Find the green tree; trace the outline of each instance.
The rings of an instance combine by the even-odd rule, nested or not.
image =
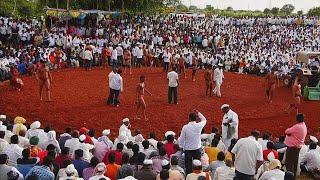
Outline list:
[[[182,4],[180,4],[176,6],[176,11],[181,12],[187,12],[188,11],[188,7]]]
[[[203,10],[208,11],[213,11],[215,9],[210,5],[206,5],[206,8]]]
[[[263,12],[263,13],[267,15],[271,14],[271,10],[269,8],[265,8]]]
[[[281,8],[281,12],[282,12],[287,15],[289,15],[294,11],[295,7],[291,4],[286,4]]]
[[[197,10],[197,6],[192,5],[189,7],[189,11],[190,10],[192,11]]]
[[[271,13],[276,16],[279,14],[279,8],[275,7],[271,9]]]
[[[303,14],[303,11],[301,10],[296,12],[298,13],[297,14],[300,16],[304,15]]]
[[[229,11],[233,11],[233,9],[230,5],[229,8],[228,6],[226,10]]]
[[[315,7],[311,9],[310,9],[307,14],[309,15],[307,16],[320,16],[320,7]]]

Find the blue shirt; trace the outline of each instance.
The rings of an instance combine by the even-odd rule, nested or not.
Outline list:
[[[54,173],[52,172],[51,171],[49,167],[45,166],[34,166],[29,172],[26,176],[25,178],[27,179],[27,177],[28,177],[35,174],[39,176],[39,179],[44,180],[54,180]]]
[[[79,177],[81,177],[82,179],[83,175],[83,171],[84,169],[89,167],[89,163],[81,159],[75,159],[77,160],[73,160],[72,162],[74,165],[74,166],[78,173]]]

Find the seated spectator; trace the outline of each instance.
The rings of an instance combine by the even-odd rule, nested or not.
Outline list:
[[[60,135],[59,141],[59,145],[61,149],[65,146],[66,141],[72,138],[71,135],[71,128],[67,127],[65,130],[65,133],[61,134]]]
[[[83,172],[83,176],[84,180],[87,180],[94,175],[94,171],[96,167],[99,163],[99,162],[98,158],[94,157],[92,157],[89,164],[89,167],[84,169]]]
[[[78,177],[77,175],[78,175],[77,171],[74,166],[75,165],[72,164],[68,165],[65,169],[65,174],[66,172],[65,176],[60,177],[59,180],[83,180],[83,179]]]
[[[149,141],[148,140],[144,140],[142,143],[143,148],[141,152],[145,154],[147,159],[148,158],[149,158],[152,151],[152,150],[149,149],[150,145]]]
[[[22,117],[18,116],[14,119],[14,123],[12,131],[14,134],[19,135],[20,131],[27,131],[27,127],[23,124],[26,122],[26,119]]]
[[[19,140],[17,135],[12,135],[10,139],[11,144],[8,145],[4,151],[4,153],[8,155],[9,159],[8,164],[10,166],[17,167],[17,159],[21,157],[23,149],[19,146],[18,147]]]
[[[283,135],[279,137],[278,142],[274,143],[274,149],[277,150],[287,147],[286,146],[284,142],[285,140],[285,135],[284,137]],[[284,155],[284,153],[282,153],[278,152],[280,162],[282,162]]]
[[[25,135],[26,131],[20,130],[19,135],[18,134],[19,143],[18,145],[24,149],[29,148],[30,146],[29,139],[25,138]]]
[[[285,175],[285,171],[284,173],[281,169],[281,164],[279,160],[278,159],[274,159],[270,161],[269,168],[268,168],[269,170],[263,173],[261,177],[260,176],[259,180],[263,180],[278,179],[276,180],[280,179],[284,179]]]
[[[65,160],[60,168],[56,177],[56,179],[60,179],[60,177],[63,177],[67,176],[66,171],[66,167],[67,169],[68,165],[72,164],[72,161],[70,160]],[[79,177],[78,172],[76,171],[74,176],[77,177]]]
[[[183,170],[185,167],[185,158],[184,154],[182,150],[179,146],[180,145],[176,144],[174,146],[176,153],[172,154],[171,158],[173,157],[177,157],[179,167],[180,166]]]
[[[218,167],[215,172],[213,178],[213,180],[233,180],[235,176],[235,168],[233,166],[233,162],[229,160],[226,160],[226,165],[224,166]]]
[[[273,142],[269,141],[267,144],[267,149],[263,150],[263,157],[264,161],[271,161],[273,159],[279,159],[279,157],[278,152],[274,149],[274,145]]]
[[[142,168],[135,173],[134,178],[138,179],[139,180],[141,179],[146,180],[155,180],[157,175],[153,170],[152,167],[153,161],[149,159],[147,159],[143,161],[143,165]]]
[[[138,165],[138,161],[139,147],[137,144],[134,144],[132,147],[133,155],[130,159],[130,161],[129,161],[131,165]]]
[[[74,164],[75,168],[76,169],[78,173],[81,178],[83,177],[83,170],[88,167],[89,167],[89,163],[87,161],[83,160],[83,150],[79,149],[78,148],[75,152],[75,159],[71,162]]]
[[[162,163],[162,170],[167,170],[169,173],[169,178],[167,179],[183,180],[184,180],[184,178],[183,174],[181,174],[178,170],[174,170],[170,169],[170,162],[166,160],[163,160]],[[161,173],[160,171],[160,174],[158,174],[156,179],[159,180],[161,179],[160,175]]]
[[[130,156],[129,157],[130,159],[133,155],[134,154],[132,149],[134,145],[132,141],[129,141],[126,145],[126,149],[125,149],[121,152],[126,153]]]
[[[75,131],[72,132],[72,138],[69,139],[65,141],[64,147],[68,147],[69,148],[71,153],[71,157],[74,157],[74,152],[78,149],[74,149],[77,148],[80,143],[79,138],[79,132],[75,130]]]
[[[129,176],[133,176],[134,174],[133,168],[129,163],[129,154],[125,153],[123,153],[122,160],[122,165],[119,169],[117,173],[117,179],[121,179]]]
[[[67,147],[63,147],[65,148],[62,148],[61,154],[58,155],[55,159],[55,163],[61,168],[63,166],[63,162],[66,160],[72,160],[71,156],[70,155],[69,148]]]
[[[262,139],[260,139],[259,137],[258,142],[261,146],[262,148],[262,150],[266,150],[267,148],[267,144],[270,140],[271,136],[271,133],[267,132],[265,132],[262,137]]]
[[[213,139],[211,143],[211,146],[209,147],[205,147],[205,154],[206,152],[209,158],[209,163],[213,163],[212,162],[217,160],[217,156],[220,151],[220,150],[217,146],[219,142],[219,140],[215,139]]]
[[[109,154],[108,161],[109,163],[107,164],[106,169],[105,176],[106,176],[112,180],[116,180],[118,170],[119,170],[121,166],[117,164],[116,164],[115,160],[116,162],[116,156],[114,152],[112,152]]]
[[[18,174],[19,179],[23,179],[23,175],[14,167],[8,165],[8,156],[5,154],[0,154],[0,178],[1,180],[5,180],[9,179],[8,174],[13,171],[14,172]]]
[[[148,140],[150,144],[152,150],[156,150],[157,148],[157,143],[158,143],[155,132],[151,132],[149,135],[149,139]]]
[[[122,161],[122,157],[123,153],[122,153],[124,146],[122,143],[119,143],[115,146],[117,146],[116,150],[112,150],[107,152],[104,157],[102,161],[103,162],[106,164],[109,164],[109,155],[110,153],[114,153],[116,160],[115,158],[115,163],[119,165],[121,165]]]
[[[300,167],[302,172],[307,172],[312,174],[313,173],[318,170],[320,170],[320,155],[318,151],[317,150],[317,144],[313,142],[309,144],[309,150],[302,158]]]
[[[92,144],[88,143],[86,143],[86,135],[82,134],[83,135],[79,136],[79,142],[80,142],[75,149],[79,149],[83,150],[83,160],[88,161],[86,162],[90,162],[91,158],[93,157],[92,152],[94,148],[94,146]]]
[[[162,168],[161,163],[162,165],[162,160],[169,160],[167,156],[166,152],[163,146],[162,146],[158,149],[158,153],[157,151],[153,151],[150,156],[150,158],[153,162],[153,169],[156,173],[160,173],[160,172]]]
[[[107,180],[111,180],[103,174],[107,173],[106,172],[106,165],[104,163],[100,163],[96,165],[93,176],[88,179],[91,180],[100,180],[102,179]]]
[[[169,134],[166,138],[167,141],[164,145],[164,147],[168,157],[172,157],[170,156],[175,153],[174,146],[174,136],[170,134],[170,136]]]
[[[44,141],[44,146],[46,149],[49,144],[50,144],[54,145],[58,154],[62,153],[61,152],[61,149],[59,143],[56,139],[56,132],[54,131],[50,131],[46,134],[48,135],[48,139],[45,143]]]
[[[202,176],[206,177],[206,180],[211,180],[210,174],[207,172],[203,172],[202,169],[201,161],[196,159],[192,161],[193,165],[193,169],[192,173],[188,174],[186,178],[186,180],[192,180],[196,179],[200,176]]]
[[[30,145],[30,156],[33,157],[39,157],[39,152],[40,154],[43,150],[38,146],[39,140],[40,139],[36,136],[32,136],[34,137],[31,137],[29,141]]]
[[[217,160],[210,163],[210,164],[206,169],[206,171],[210,171],[211,178],[213,178],[216,170],[219,167],[221,167],[226,165],[224,161],[225,161],[225,154],[221,151],[220,151],[217,156]]]
[[[98,142],[100,142],[104,143],[107,149],[111,150],[113,146],[113,142],[110,140],[108,136],[110,135],[110,129],[105,129],[104,131],[103,129],[102,136],[98,138]]]
[[[94,129],[90,129],[88,132],[88,136],[90,137],[92,144],[94,144],[98,141],[97,140],[95,137],[95,133]]]
[[[24,149],[22,152],[22,158],[18,158],[17,161],[17,170],[18,168],[19,172],[23,174],[23,176],[26,176],[31,169],[38,163],[39,163],[40,159],[38,157],[36,158],[32,158],[30,155],[30,149]]]
[[[177,156],[172,156],[171,161],[171,168],[169,169],[173,170],[177,170],[178,171],[185,177],[185,172],[183,168],[178,165],[178,163],[179,161]]]
[[[5,137],[5,133],[7,129],[7,127],[3,125],[2,126],[2,121],[0,121],[0,154],[2,154],[4,150],[9,144],[4,138]]]
[[[54,174],[51,169],[52,165],[53,165],[53,161],[52,157],[48,156],[44,159],[42,166],[34,166],[29,172],[26,176],[26,180],[30,176],[35,174],[38,175],[41,180],[54,180]]]

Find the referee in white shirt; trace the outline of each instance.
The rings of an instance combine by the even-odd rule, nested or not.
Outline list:
[[[117,107],[119,107],[119,98],[120,90],[122,93],[123,89],[123,80],[121,76],[122,70],[120,69],[118,69],[115,74],[112,74],[109,80],[110,93],[108,98],[107,103],[109,105],[113,105]]]
[[[205,117],[197,110],[195,110],[189,114],[189,123],[183,126],[179,140],[179,146],[183,148],[185,155],[185,161],[186,175],[190,173],[192,173],[192,168],[193,170],[192,163],[193,159],[199,159],[200,161],[201,155],[201,150],[200,152],[201,146],[201,140],[200,135],[201,137],[201,132],[207,121]],[[199,118],[201,122],[196,122],[197,118]]]
[[[179,80],[178,73],[176,71],[176,67],[173,67],[171,71],[167,74],[167,78],[169,82],[168,85],[169,86],[168,91],[168,103],[171,104],[178,104],[178,92]]]

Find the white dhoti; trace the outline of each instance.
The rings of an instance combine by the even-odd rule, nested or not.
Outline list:
[[[215,82],[215,87],[213,91],[213,92],[216,96],[221,97],[221,86],[222,82],[217,80]]]

